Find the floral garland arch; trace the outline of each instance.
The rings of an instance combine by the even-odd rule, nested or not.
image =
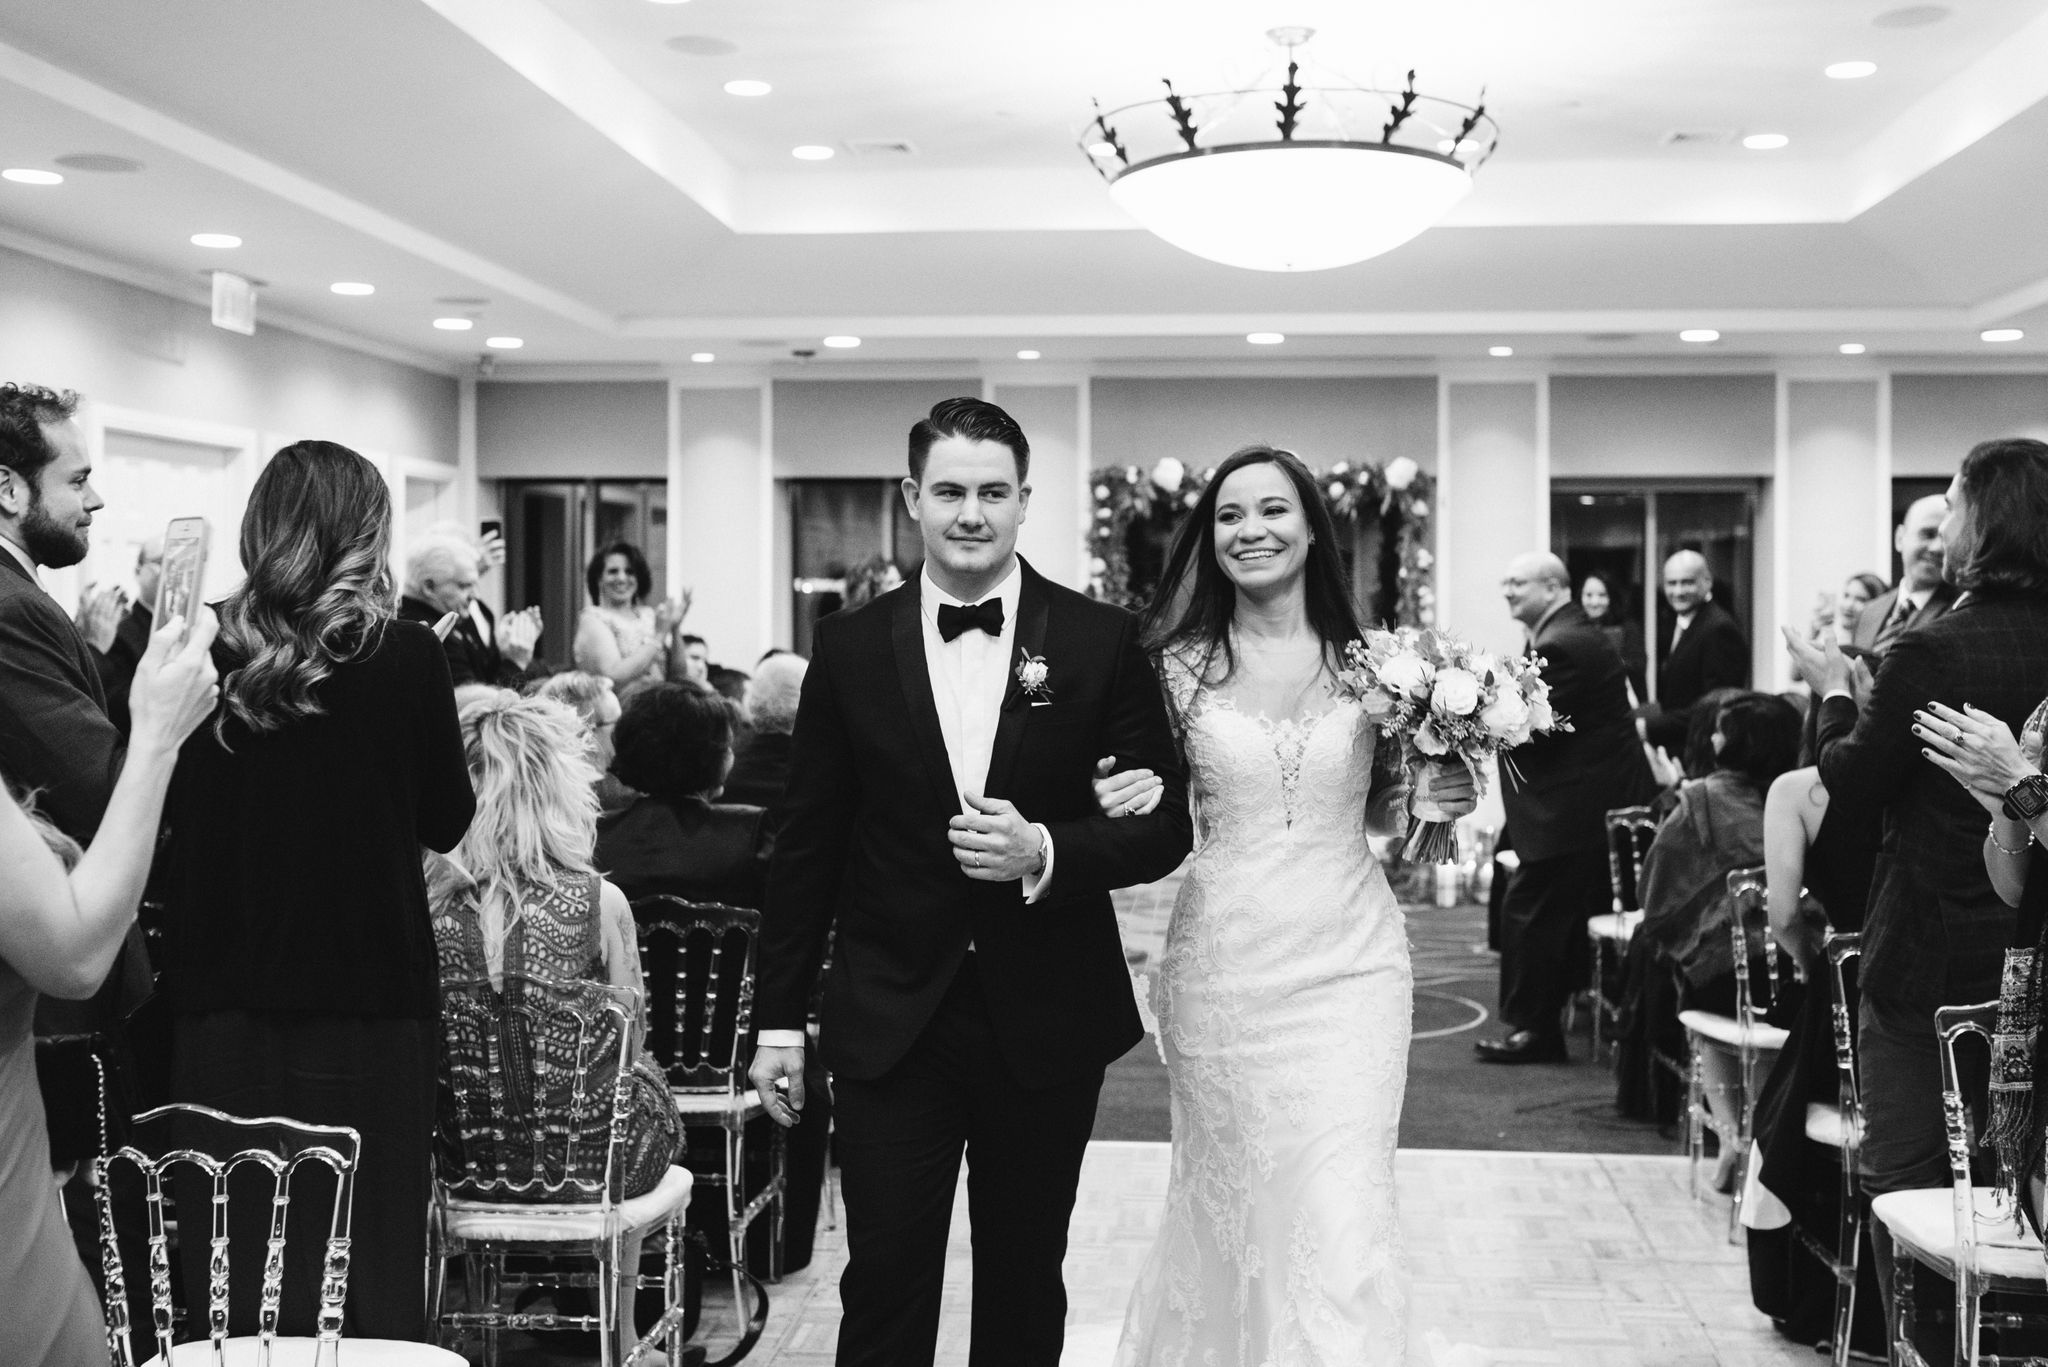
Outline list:
[[[1394,626],[1427,626],[1435,621],[1430,520],[1435,481],[1410,458],[1399,457],[1385,464],[1340,461],[1315,474],[1326,508],[1339,527],[1356,529],[1373,519],[1393,540],[1396,586],[1389,598]],[[1215,472],[1213,466],[1195,473],[1173,457],[1159,459],[1148,474],[1137,466],[1109,467],[1092,472],[1093,517],[1090,532],[1090,596],[1136,609],[1142,605],[1144,594],[1131,588],[1129,550],[1133,524],[1157,522],[1170,527],[1194,507]]]

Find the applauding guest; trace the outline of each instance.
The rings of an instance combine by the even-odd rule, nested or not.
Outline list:
[[[591,602],[580,617],[573,650],[576,668],[610,678],[625,701],[636,689],[664,682],[669,674],[669,657],[676,629],[688,613],[692,597],[687,589],[678,601],[665,599],[656,607],[645,602],[652,591],[652,574],[644,553],[632,543],[621,541],[599,550],[586,569],[586,584]]]
[[[216,671],[209,654],[217,623],[205,608],[188,641],[180,646],[181,621],[155,634],[137,666],[131,692],[134,726],[130,748],[90,850],[80,859],[76,842],[23,811],[0,781],[0,902],[0,1230],[0,1306],[0,1362],[58,1367],[103,1367],[109,1346],[92,1286],[72,1241],[51,1175],[49,1143],[29,1027],[38,993],[84,997],[99,988],[133,924],[154,849],[164,799],[181,742],[212,712]],[[61,856],[78,861],[68,877]]]
[[[428,627],[393,620],[389,559],[391,508],[385,480],[361,455],[330,442],[302,441],[279,452],[257,478],[241,528],[240,553],[248,578],[223,604],[216,658],[225,683],[216,719],[185,744],[170,797],[167,902],[172,933],[168,985],[176,1017],[172,1096],[239,1114],[353,1126],[364,1138],[356,1189],[346,1335],[418,1340],[426,1334],[423,1276],[438,1046],[438,977],[418,848],[451,849],[469,824],[474,805],[444,652]],[[317,1239],[288,1248],[285,1333],[308,1332],[321,1251]],[[253,1265],[235,1279],[234,1320],[252,1319],[259,1278]],[[188,1286],[206,1283],[207,1241],[185,1240]],[[254,1203],[256,1225],[233,1235],[255,1264],[264,1245],[262,1202]]]
[[[629,702],[617,728],[613,773],[643,796],[622,812],[600,823],[597,862],[632,900],[660,892],[696,901],[760,908],[772,839],[762,808],[720,803],[725,778],[732,767],[737,711],[724,697],[696,685],[667,684],[644,690]]]
[[[447,613],[456,616],[442,643],[448,659],[452,681],[457,687],[476,682],[516,689],[534,675],[535,649],[541,629],[540,610],[532,606],[495,621],[475,597],[481,555],[468,541],[446,534],[427,537],[407,558],[405,591],[398,611],[401,619],[433,626]]]
[[[1894,544],[1904,568],[1898,588],[1877,594],[1857,616],[1854,631],[1846,642],[1875,655],[1883,655],[1901,633],[1931,623],[1954,605],[1958,589],[1944,578],[1944,548],[1939,529],[1948,506],[1945,495],[1934,495],[1914,501],[1895,531]]]

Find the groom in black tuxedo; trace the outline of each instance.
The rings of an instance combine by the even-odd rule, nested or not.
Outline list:
[[[1165,877],[1192,845],[1184,778],[1158,684],[1129,613],[1049,583],[1014,554],[1029,500],[1027,439],[996,405],[964,397],[942,402],[911,429],[904,497],[926,543],[923,573],[866,606],[820,622],[796,720],[793,757],[767,895],[756,1006],[760,1045],[750,1074],[775,1120],[792,1126],[802,1111],[806,1009],[834,921],[838,934],[821,1013],[820,1041],[831,1069],[849,1244],[837,1362],[843,1367],[916,1367],[934,1359],[949,1220],[964,1150],[975,1248],[971,1364],[1057,1365],[1067,1303],[1060,1269],[1080,1170],[1106,1065],[1143,1038],[1109,890]],[[1161,775],[1164,798],[1150,814],[1111,821],[1100,814],[1091,785],[1098,755]]]

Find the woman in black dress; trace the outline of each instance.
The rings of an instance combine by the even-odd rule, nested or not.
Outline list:
[[[361,455],[331,442],[305,441],[279,451],[255,482],[239,539],[247,579],[221,606],[215,658],[222,680],[221,708],[184,746],[168,800],[167,989],[175,1026],[171,1095],[238,1115],[352,1126],[362,1134],[344,1334],[354,1338],[425,1339],[424,1269],[438,1047],[437,962],[420,863],[420,846],[450,850],[467,829],[474,808],[444,651],[428,626],[395,620],[390,561],[391,506],[384,478]],[[311,1332],[322,1241],[296,1238],[288,1247],[283,1333]],[[258,1223],[235,1230],[234,1333],[255,1318],[266,1202],[243,1207]],[[187,1285],[206,1285],[207,1241],[184,1240]],[[295,1217],[315,1221],[323,1205],[294,1181]]]

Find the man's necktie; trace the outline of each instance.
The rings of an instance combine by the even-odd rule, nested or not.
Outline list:
[[[1004,624],[1003,604],[1001,598],[991,598],[977,604],[964,606],[940,604],[937,611],[937,623],[943,641],[950,642],[969,630],[978,629],[993,637],[1000,637]]]
[[[1873,641],[1873,649],[1881,651],[1909,626],[1917,612],[1909,599],[1902,595],[1896,599],[1894,605]]]

